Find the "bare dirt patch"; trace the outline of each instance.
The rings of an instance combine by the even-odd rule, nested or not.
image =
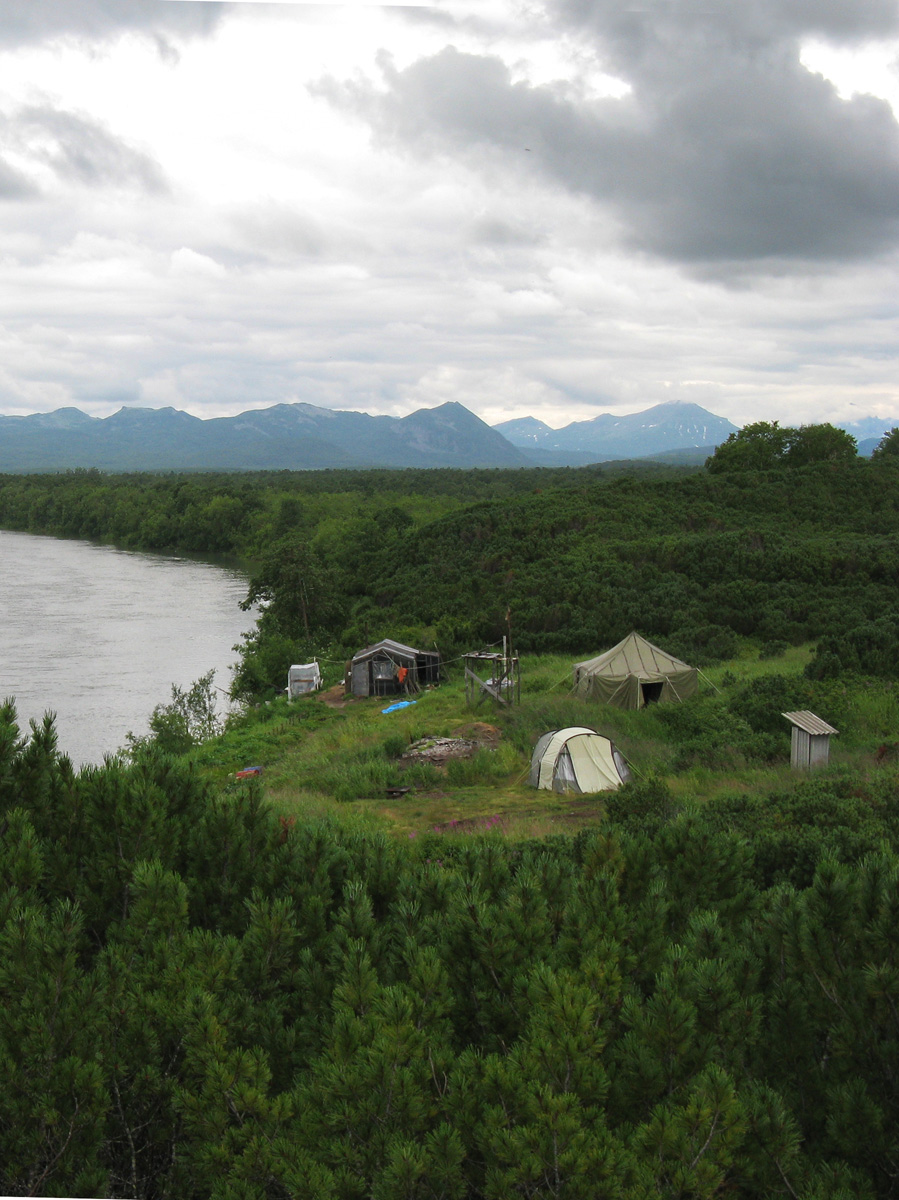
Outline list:
[[[571,806],[568,811],[547,812],[546,816],[554,825],[582,827],[585,822],[600,821],[604,816],[604,806],[592,799],[581,801],[571,801]]]
[[[439,767],[444,765],[450,759],[470,758],[479,747],[477,742],[471,739],[436,737],[426,737],[411,744],[401,757],[400,762],[406,764],[425,761]]]
[[[467,818],[459,818],[433,825],[433,833],[466,833],[483,832],[495,826],[502,826],[502,816],[483,816]]]
[[[456,735],[461,738],[475,740],[480,747],[491,749],[495,749],[498,745],[501,737],[501,733],[498,727],[483,722],[475,722],[463,726],[456,730]]]
[[[530,809],[525,813],[510,811],[466,817],[459,817],[432,824],[432,832],[444,834],[484,833],[493,830],[513,835],[520,829],[522,822],[526,825],[543,825],[546,833],[554,830],[573,832],[600,823],[604,815],[603,805],[592,799],[580,801],[572,799],[570,808],[564,811],[549,809]]]
[[[463,759],[472,757],[480,748],[496,750],[500,737],[500,732],[496,727],[482,723],[473,723],[457,729],[455,737],[425,737],[411,744],[401,757],[400,761],[406,764],[425,761],[439,767],[443,766],[451,759]]]

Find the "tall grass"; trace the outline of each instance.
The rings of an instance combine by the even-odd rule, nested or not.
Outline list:
[[[850,741],[856,743],[860,741],[869,744],[875,741],[899,741],[899,694],[890,682],[876,681],[865,687],[854,690],[849,697],[844,711],[848,718],[847,727],[840,734],[848,735]]]
[[[811,647],[793,647],[777,657],[762,659],[755,649],[706,672],[697,699],[684,703],[625,712],[571,695],[569,658],[553,655],[523,657],[521,704],[506,709],[487,701],[468,707],[461,677],[418,696],[416,705],[384,716],[382,700],[364,700],[340,710],[329,709],[314,696],[289,706],[278,702],[240,720],[224,736],[199,751],[201,767],[233,770],[252,761],[265,766],[264,784],[275,802],[291,812],[331,811],[349,819],[366,817],[405,836],[456,820],[463,828],[502,814],[501,837],[514,827],[539,837],[601,819],[603,803],[575,805],[567,798],[536,792],[525,783],[533,747],[543,732],[572,725],[591,727],[612,738],[629,762],[636,782],[662,777],[679,802],[702,802],[714,796],[790,788],[798,779],[789,770],[789,732],[777,699],[790,693],[811,653]],[[889,683],[842,679],[817,685],[811,705],[840,728],[831,756],[841,767],[870,769],[876,744],[899,739],[899,690]],[[497,750],[480,749],[468,759],[450,759],[443,769],[425,760],[410,763],[402,757],[413,742],[426,737],[454,737],[474,722],[495,725],[501,733]],[[780,676],[787,688],[750,688],[756,680]],[[387,793],[404,788],[409,790],[397,799]]]
[[[497,784],[506,780],[513,773],[519,775],[527,766],[521,754],[511,744],[501,744],[497,750],[480,749],[470,758],[450,759],[446,766],[446,782],[453,787],[468,787]]]

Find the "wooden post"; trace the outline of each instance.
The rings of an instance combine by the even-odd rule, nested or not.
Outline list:
[[[464,656],[466,689],[466,702],[470,705],[481,702],[488,696],[499,703],[508,706],[520,701],[520,673],[518,659],[510,654],[504,638],[503,654],[472,653]],[[480,662],[490,667],[490,681],[481,678],[474,668]]]

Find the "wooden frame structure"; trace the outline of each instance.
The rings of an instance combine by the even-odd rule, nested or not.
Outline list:
[[[510,707],[514,704],[520,704],[520,664],[518,656],[511,653],[504,645],[503,653],[472,652],[463,656],[466,690],[466,701],[469,706],[481,703],[487,696],[499,703]],[[489,668],[489,680],[482,677]]]

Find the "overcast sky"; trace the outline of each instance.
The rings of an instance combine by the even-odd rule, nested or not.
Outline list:
[[[895,0],[594,0],[488,0],[426,7],[158,0],[25,0],[0,7],[0,413],[14,415],[73,406],[102,417],[126,405],[176,408],[214,417],[291,401],[394,415],[457,400],[490,423],[531,414],[556,427],[606,412],[627,413],[673,399],[695,402],[739,424],[762,419],[785,423],[899,416],[899,72],[899,13]]]

